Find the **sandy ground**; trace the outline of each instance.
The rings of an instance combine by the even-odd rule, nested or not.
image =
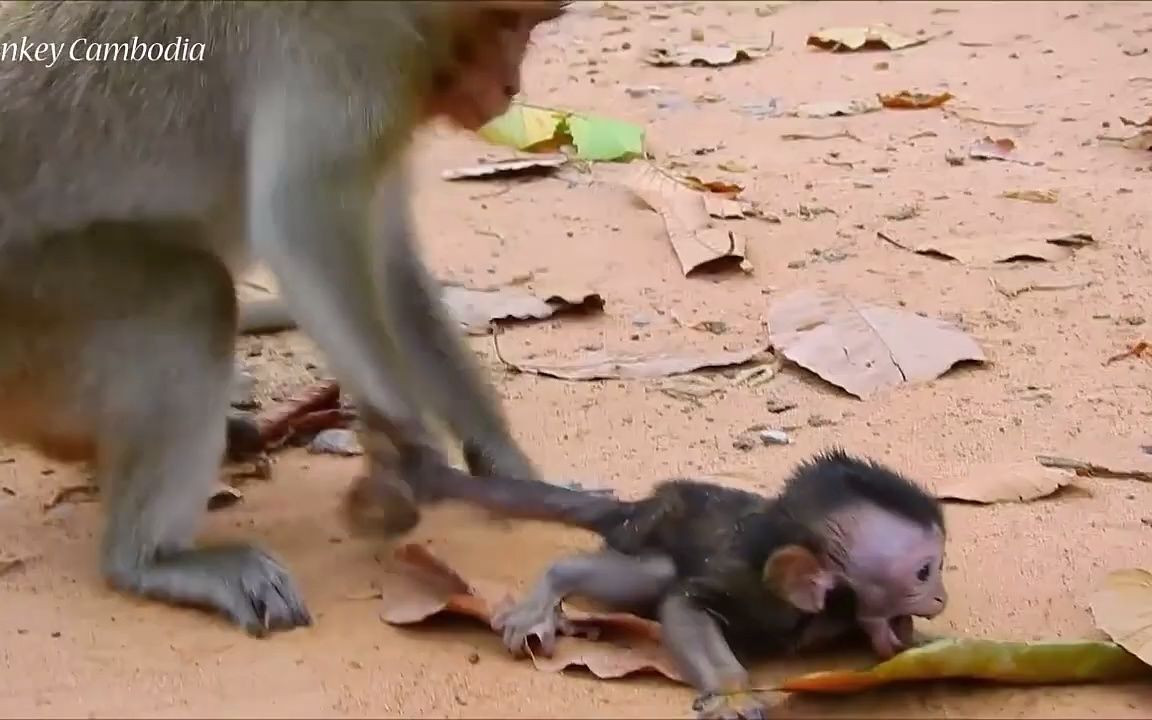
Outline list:
[[[627,3],[627,18],[598,16],[591,2],[541,32],[527,69],[526,96],[535,102],[598,112],[645,125],[657,156],[705,178],[734,180],[782,222],[739,221],[756,272],[684,279],[658,219],[612,185],[547,179],[518,183],[446,183],[438,173],[500,152],[458,133],[431,131],[416,152],[418,221],[430,263],[440,276],[485,286],[532,273],[534,288],[558,283],[591,286],[607,299],[606,315],[513,326],[500,345],[508,358],[569,358],[593,348],[623,351],[749,347],[764,341],[767,303],[789,289],[815,286],[956,321],[983,344],[991,363],[861,402],[792,367],[755,389],[735,389],[693,404],[667,396],[647,382],[566,382],[503,372],[486,338],[470,339],[504,397],[516,432],[549,475],[608,485],[629,496],[670,475],[727,472],[745,487],[772,490],[791,463],[834,442],[889,462],[931,484],[1049,453],[1105,459],[1140,457],[1152,409],[1148,360],[1102,361],[1148,335],[1151,156],[1100,142],[1097,135],[1120,132],[1119,115],[1143,119],[1152,100],[1152,52],[1152,6],[1140,3],[925,3],[795,3],[774,11],[769,3]],[[335,511],[360,463],[291,451],[278,456],[271,483],[249,483],[243,503],[208,516],[209,536],[253,538],[279,554],[294,571],[319,622],[314,627],[258,642],[209,617],[124,598],[105,589],[96,570],[97,504],[68,504],[46,513],[41,504],[82,475],[9,447],[0,466],[0,551],[30,559],[0,581],[0,714],[48,716],[386,716],[688,717],[691,692],[656,678],[601,682],[583,673],[545,674],[505,656],[495,636],[467,623],[401,631],[381,623],[369,590],[386,579],[380,560],[388,549],[348,537]],[[1152,486],[1128,480],[1093,480],[1078,492],[1028,504],[948,507],[950,607],[927,631],[1006,639],[1097,637],[1085,598],[1109,569],[1146,564],[1152,556]],[[858,716],[1151,717],[1152,689],[1141,687],[1005,690],[926,686],[861,699],[797,703],[796,713]],[[415,535],[469,576],[522,586],[557,554],[593,542],[583,534],[532,524],[495,523],[468,511],[434,512]],[[977,269],[911,253],[876,239],[885,225],[908,237],[1035,229],[1052,223],[1092,232],[1099,243],[1057,263]],[[928,110],[825,119],[757,118],[742,105],[849,99],[905,89],[954,92],[964,117]],[[317,352],[304,338],[291,334],[259,342],[245,340],[242,354],[265,401],[283,397],[325,371]],[[770,57],[725,68],[655,68],[640,59],[651,45],[687,43],[694,28],[709,41],[776,38]],[[829,54],[804,47],[810,30],[879,21],[936,37],[923,46],[892,53]],[[1020,156],[1043,164],[970,161],[951,167],[944,155],[985,135],[1015,138]],[[1071,275],[1092,282],[1084,287],[1006,297],[989,282]],[[739,451],[732,438],[756,422],[791,429],[794,445]],[[1059,190],[1055,205],[1003,199],[1003,190]],[[784,142],[782,133],[834,134],[844,128],[858,137]],[[755,666],[765,683],[799,667],[778,662]],[[699,320],[720,320],[729,330],[720,336],[685,327]],[[917,205],[919,216],[899,223],[883,217]],[[634,98],[625,89],[651,85],[664,91]],[[777,416],[766,409],[776,400],[796,404]],[[806,219],[800,205],[835,210]]]

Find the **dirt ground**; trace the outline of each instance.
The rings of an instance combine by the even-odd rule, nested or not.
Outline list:
[[[781,222],[728,221],[746,237],[754,271],[684,279],[659,219],[612,184],[561,179],[447,183],[438,174],[503,152],[463,134],[434,129],[413,154],[419,186],[415,212],[430,265],[440,277],[483,287],[531,274],[530,289],[559,284],[593,287],[608,301],[604,315],[516,325],[500,338],[508,359],[573,358],[589,350],[738,349],[765,343],[767,303],[789,290],[812,286],[955,321],[980,341],[991,362],[861,401],[794,367],[762,386],[729,390],[693,404],[659,392],[656,381],[569,382],[503,371],[486,337],[469,339],[503,396],[516,432],[549,476],[607,485],[634,496],[668,475],[724,472],[736,485],[772,491],[792,463],[835,442],[890,463],[930,485],[1050,454],[1137,463],[1151,440],[1152,363],[1144,359],[1103,362],[1150,333],[1148,197],[1152,196],[1152,156],[1098,139],[1122,131],[1119,116],[1143,120],[1152,105],[1152,5],[1141,3],[965,3],[961,2],[623,3],[627,18],[581,2],[569,16],[542,29],[527,69],[525,96],[535,103],[589,111],[643,124],[657,159],[700,177],[733,181]],[[202,614],[128,600],[104,588],[97,571],[98,505],[74,502],[44,512],[47,498],[84,475],[7,447],[0,473],[0,552],[29,559],[0,580],[0,713],[10,716],[201,716],[688,717],[692,692],[655,677],[602,682],[584,673],[546,674],[507,657],[494,635],[466,622],[400,631],[381,622],[370,590],[386,580],[380,545],[349,538],[336,511],[361,462],[291,451],[278,455],[271,482],[247,484],[243,503],[208,515],[207,536],[253,538],[291,566],[318,621],[314,627],[256,641]],[[1002,639],[1097,637],[1086,598],[1108,570],[1148,564],[1152,553],[1152,484],[1100,479],[1046,501],[989,506],[949,505],[948,610],[922,628],[931,632]],[[1152,690],[1147,685],[1068,689],[979,689],[930,685],[848,700],[795,703],[796,714],[884,717],[1152,717]],[[451,507],[433,512],[415,535],[467,575],[522,587],[559,553],[593,543],[585,534],[538,525],[497,522]],[[883,226],[911,239],[965,233],[1027,231],[1054,225],[1091,232],[1098,242],[1061,261],[976,268],[908,252],[876,238]],[[242,343],[242,358],[267,406],[324,373],[322,359],[306,339],[292,333]],[[746,107],[858,98],[905,89],[954,92],[956,112],[891,110],[838,118],[758,117]],[[775,39],[770,56],[722,68],[658,68],[642,62],[646,48],[688,43],[695,29],[708,41]],[[832,54],[804,47],[809,31],[875,22],[933,39],[904,51]],[[971,160],[953,167],[944,156],[986,135],[1013,138],[1025,163]],[[732,438],[758,422],[790,431],[794,444],[741,451]],[[996,285],[1071,275],[1088,285],[1007,297]],[[1002,191],[1057,189],[1054,205],[1004,199]],[[757,664],[763,683],[819,662]],[[843,129],[856,136],[786,142],[782,133],[836,134]],[[703,319],[727,324],[722,336],[689,328]],[[795,402],[795,409],[773,415],[768,406]]]

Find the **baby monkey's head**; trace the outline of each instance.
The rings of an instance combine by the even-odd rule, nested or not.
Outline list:
[[[857,618],[873,638],[874,646],[895,651],[911,642],[911,616],[933,618],[946,608],[947,596],[942,577],[946,538],[943,514],[938,500],[917,484],[877,462],[855,458],[837,449],[820,455],[799,466],[787,482],[778,500],[783,510],[819,535],[823,549],[821,564],[836,574],[837,584],[854,590]]]

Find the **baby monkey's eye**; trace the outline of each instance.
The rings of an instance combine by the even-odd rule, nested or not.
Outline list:
[[[926,563],[917,571],[917,579],[921,582],[925,582],[929,579],[931,572],[931,563]]]

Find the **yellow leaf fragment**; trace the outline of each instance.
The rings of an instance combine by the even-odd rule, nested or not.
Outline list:
[[[1100,641],[1061,641],[1007,642],[973,639],[943,639],[904,652],[868,670],[816,672],[785,680],[776,689],[780,691],[826,693],[851,693],[899,682],[957,679],[981,680],[1005,684],[1030,685],[1118,682],[1144,677],[1152,678],[1152,669],[1116,643]]]
[[[1002,198],[1019,200],[1043,204],[1055,204],[1058,200],[1058,191],[1054,190],[1010,190],[1002,193]]]

